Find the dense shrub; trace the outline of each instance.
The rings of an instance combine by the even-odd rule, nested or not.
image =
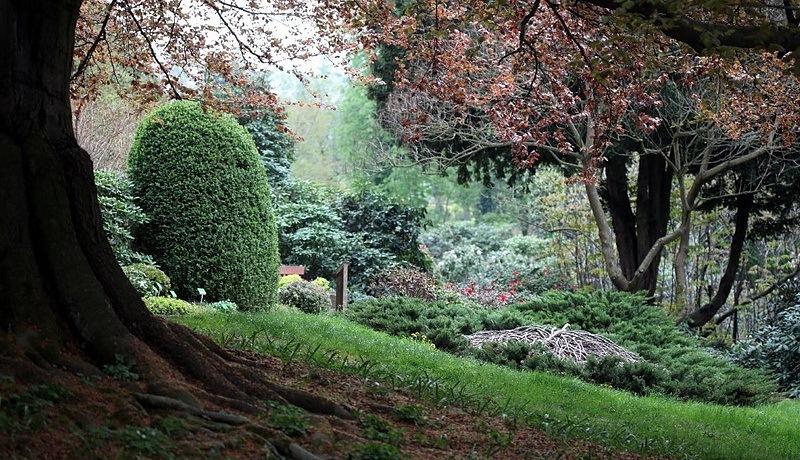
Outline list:
[[[349,260],[352,237],[344,230],[342,221],[332,208],[332,203],[335,198],[325,187],[302,181],[290,180],[275,190],[275,208],[279,239],[280,256],[283,263],[304,266],[306,275],[310,277],[331,277],[342,262]]]
[[[171,290],[171,283],[169,278],[164,272],[154,265],[141,263],[137,263],[123,267],[123,270],[134,287],[141,296],[159,296],[166,295]]]
[[[351,233],[361,233],[368,248],[389,252],[398,263],[410,264],[424,270],[432,270],[430,257],[420,249],[419,235],[425,224],[426,209],[422,207],[414,207],[400,201],[383,192],[370,189],[364,189],[341,197],[337,206],[337,211],[344,224],[344,229]]]
[[[327,291],[331,289],[331,285],[330,281],[324,278],[318,277],[311,281],[311,283],[316,285],[323,289],[323,290]]]
[[[196,102],[182,101],[168,104],[150,113],[139,126],[129,158],[129,175],[136,188],[142,207],[151,219],[137,234],[137,241],[156,258],[170,276],[175,290],[184,297],[196,295],[196,288],[204,288],[211,300],[231,299],[245,309],[266,308],[275,301],[278,272],[277,238],[266,174],[250,135],[230,116],[207,112]]]
[[[590,292],[586,291],[573,292],[547,291],[536,300],[509,307],[522,313],[527,320],[535,324],[547,324],[559,326],[569,323],[571,328],[580,329],[607,336],[617,343],[637,353],[650,363],[666,370],[668,378],[656,386],[662,386],[665,393],[684,399],[692,399],[724,404],[748,405],[765,400],[775,387],[764,373],[742,368],[725,359],[713,355],[702,349],[698,340],[675,327],[673,319],[666,314],[662,308],[647,303],[642,295],[611,291]]]
[[[144,302],[148,309],[155,314],[166,315],[182,315],[192,313],[198,310],[197,306],[182,300],[168,297],[145,297]]]
[[[467,344],[462,335],[480,330],[481,323],[478,311],[471,305],[438,301],[428,302],[418,299],[399,297],[372,299],[350,304],[345,314],[348,319],[390,334],[409,337],[414,333],[425,334],[438,348],[453,352],[464,350]]]
[[[136,203],[133,195],[131,182],[119,173],[108,171],[99,170],[94,173],[104,232],[119,264],[124,266],[136,263],[143,263],[152,264],[153,260],[150,256],[134,251],[132,247],[134,230],[147,221],[146,215]]]
[[[459,283],[468,282],[477,271],[482,269],[485,259],[486,253],[480,248],[474,245],[466,244],[454,248],[444,253],[441,257],[437,259],[436,268],[436,273],[445,281]]]
[[[426,300],[435,300],[441,290],[434,277],[418,269],[407,267],[394,267],[385,270],[376,275],[373,279],[369,289],[368,293],[377,298],[386,297],[409,297]]]
[[[301,280],[283,286],[279,291],[280,302],[286,305],[294,307],[306,313],[319,313],[328,309],[331,305],[330,294],[317,284]]]
[[[253,139],[261,160],[265,167],[270,184],[274,186],[291,179],[291,164],[294,159],[294,140],[284,127],[282,118],[275,113],[263,109],[258,116],[243,116],[238,119],[239,123],[247,129]]]
[[[373,278],[382,271],[404,261],[417,266],[431,266],[430,259],[420,248],[416,239],[421,223],[420,212],[388,200],[383,195],[364,192],[342,197],[330,189],[303,181],[291,180],[285,182],[275,193],[276,213],[279,232],[281,260],[287,264],[304,265],[308,278],[320,277],[331,279],[336,271],[343,262],[350,262],[349,288],[362,293],[367,290]]]
[[[734,350],[734,357],[737,362],[752,368],[764,368],[769,370],[774,374],[781,389],[788,392],[791,397],[800,397],[800,303],[780,311],[774,324],[766,327],[754,334],[753,337],[740,343]],[[799,296],[795,302],[800,302]]]
[[[512,236],[504,241],[495,241],[491,244],[484,243],[489,249],[470,243],[461,244],[443,253],[437,260],[435,268],[437,276],[454,286],[456,290],[487,306],[504,305],[512,301],[517,302],[549,289],[562,289],[571,288],[561,273],[555,259],[544,255],[548,241],[530,236]]]
[[[278,286],[279,289],[287,285],[296,282],[300,282],[304,280],[300,275],[296,274],[290,274],[292,275],[287,275],[279,277]]]
[[[499,364],[570,375],[592,382],[606,384],[638,394],[663,393],[683,399],[691,399],[723,404],[747,405],[766,400],[775,388],[764,373],[739,367],[700,348],[699,341],[676,328],[673,322],[661,308],[646,303],[644,296],[618,292],[566,292],[550,291],[542,294],[539,300],[493,309],[482,308],[454,297],[432,302],[406,298],[373,299],[351,304],[345,315],[351,320],[395,335],[408,336],[415,332],[425,334],[438,348],[457,353],[471,353],[480,359]],[[488,345],[476,350],[469,350],[462,335],[482,330],[510,329],[525,325],[540,324],[560,327],[567,323],[574,329],[581,329],[605,336],[642,356],[646,360],[638,363],[621,363],[617,358],[609,357],[589,361],[585,366],[563,361],[535,346],[515,342]]]

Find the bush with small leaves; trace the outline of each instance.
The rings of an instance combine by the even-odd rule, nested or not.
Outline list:
[[[425,244],[433,257],[438,260],[447,252],[461,246],[474,246],[479,248],[484,252],[490,252],[500,250],[506,241],[513,236],[512,225],[491,225],[460,221],[435,227],[420,235],[421,242]]]
[[[164,315],[182,315],[197,312],[199,308],[195,305],[182,300],[168,297],[145,297],[144,302],[148,309],[155,314]]]
[[[388,297],[409,297],[427,300],[435,300],[441,290],[434,277],[416,268],[410,267],[394,267],[382,271],[374,278],[367,293],[377,298]]]
[[[782,391],[788,392],[790,397],[800,398],[800,296],[797,300],[798,304],[787,308],[778,314],[775,323],[759,331],[751,338],[739,344],[734,351],[734,359],[743,365],[754,368],[764,368],[770,370],[775,376]]]
[[[171,285],[169,277],[164,272],[154,265],[141,263],[137,263],[123,267],[123,270],[134,287],[141,296],[161,296],[166,294],[170,291]]]
[[[698,340],[675,328],[673,321],[660,307],[647,304],[645,296],[619,292],[569,292],[547,291],[536,300],[489,310],[449,295],[444,300],[430,301],[403,297],[371,299],[353,303],[344,314],[350,320],[391,334],[408,337],[423,333],[439,349],[460,354],[471,354],[479,359],[499,364],[574,376],[592,382],[609,385],[639,394],[661,393],[679,398],[731,405],[751,405],[769,400],[775,386],[763,372],[743,368],[702,349]],[[612,358],[600,358],[583,365],[558,359],[547,350],[523,343],[493,344],[470,350],[462,334],[470,334],[480,330],[500,330],[535,324],[561,327],[568,322],[572,327],[603,335],[644,358],[643,362],[621,363]]]
[[[330,296],[328,292],[312,282],[304,281],[289,283],[279,290],[279,296],[280,302],[286,305],[294,307],[306,313],[317,314],[331,307],[331,303]]]
[[[331,285],[330,281],[326,279],[321,277],[318,277],[311,281],[311,282],[316,285],[327,291],[331,289]]]
[[[136,263],[153,263],[153,259],[149,256],[133,250],[132,247],[134,230],[148,220],[141,207],[136,203],[132,183],[121,174],[111,171],[97,170],[94,175],[104,232],[108,239],[118,263],[124,266]]]
[[[278,285],[278,289],[282,288],[287,285],[296,282],[302,282],[303,280],[301,276],[297,274],[290,274],[292,275],[287,275],[279,277]]]
[[[211,309],[215,311],[228,313],[238,311],[238,305],[234,302],[227,300],[218,301],[207,303],[200,304],[204,307]]]
[[[246,310],[270,308],[276,298],[279,260],[276,228],[267,176],[251,135],[229,115],[216,113],[193,101],[173,101],[151,112],[138,127],[129,157],[128,172],[143,210],[151,220],[136,231],[136,242],[155,257],[171,278],[175,291],[186,299],[202,286],[215,300],[230,299]]]

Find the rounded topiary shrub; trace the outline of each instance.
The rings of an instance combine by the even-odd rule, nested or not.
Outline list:
[[[231,116],[207,111],[197,102],[176,101],[154,110],[139,125],[129,157],[128,172],[143,209],[151,220],[136,233],[136,243],[148,253],[152,254],[171,278],[173,288],[183,298],[197,298],[197,288],[204,288],[207,301],[230,299],[246,310],[267,308],[276,301],[278,269],[277,235],[266,174],[251,137]]]
[[[330,293],[315,283],[306,281],[297,281],[288,284],[282,287],[279,292],[280,302],[289,306],[295,307],[306,313],[319,313],[331,306]]]

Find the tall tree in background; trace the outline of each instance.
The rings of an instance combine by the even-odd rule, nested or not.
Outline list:
[[[776,157],[780,149],[794,142],[798,113],[788,95],[796,85],[794,77],[782,75],[788,64],[771,55],[737,54],[739,62],[696,57],[691,50],[703,51],[739,35],[754,38],[759,30],[765,35],[747,46],[759,48],[777,37],[793,41],[796,25],[792,15],[774,17],[773,9],[757,3],[727,2],[682,4],[678,2],[569,2],[531,1],[499,6],[477,2],[405,2],[399,10],[373,8],[375,34],[365,36],[366,43],[381,43],[375,70],[389,69],[379,77],[392,80],[391,93],[381,92],[384,124],[412,146],[412,158],[448,165],[473,165],[476,175],[486,177],[492,165],[513,163],[523,171],[544,160],[579,170],[598,228],[609,277],[620,290],[655,292],[661,255],[666,245],[688,237],[691,212],[699,205],[700,193],[712,178],[760,156]],[[659,93],[669,79],[690,89],[706,78],[715,78],[724,89],[714,95],[727,102],[693,101],[688,109],[711,124],[710,132],[702,124],[674,126],[660,117],[657,110],[666,103]],[[679,173],[683,184],[681,202],[683,216],[678,227],[669,231],[670,193]],[[629,183],[629,169],[636,165],[638,178],[633,188]],[[678,145],[696,149],[681,161]],[[684,47],[658,33],[657,29],[692,46]],[[721,283],[718,299],[727,297],[729,283]],[[735,273],[739,251],[733,251],[730,267]],[[725,17],[735,7],[741,14]],[[685,137],[701,135],[692,142],[685,142]],[[760,69],[758,77],[751,76],[752,69]],[[394,67],[383,61],[394,58]],[[766,82],[765,89],[753,89]]]

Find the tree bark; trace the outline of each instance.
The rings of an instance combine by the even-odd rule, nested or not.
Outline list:
[[[727,266],[719,283],[715,294],[708,303],[690,313],[687,318],[687,323],[692,327],[701,327],[709,322],[724,305],[733,287],[738,270],[749,224],[749,216],[754,200],[754,195],[750,193],[742,193],[736,199],[735,229],[733,234]]]
[[[605,163],[605,195],[613,227],[620,268],[628,281],[633,280],[636,272],[644,261],[647,254],[660,238],[665,237],[670,214],[670,196],[673,172],[664,159],[658,155],[641,155],[638,167],[635,213],[631,205],[631,198],[628,183],[626,158],[620,155],[614,155]],[[645,291],[651,296],[656,292],[661,255],[660,251],[636,282],[631,283],[626,290],[633,292]]]
[[[606,177],[605,186],[606,198],[614,232],[621,270],[626,278],[631,279],[639,265],[636,223],[636,218],[633,211],[629,194],[627,159],[621,155],[612,155],[606,163],[605,168]]]
[[[670,203],[673,171],[661,155],[650,154],[640,156],[640,161],[637,179],[636,221],[639,264],[643,262],[645,256],[658,240],[666,235],[667,227],[670,216]],[[661,259],[661,250],[647,268],[639,287],[651,296],[655,293],[658,281],[658,275]]]
[[[0,325],[29,361],[51,370],[53,365],[90,373],[124,355],[132,363],[151,393],[178,398],[197,407],[204,401],[244,410],[254,410],[265,398],[292,403],[313,411],[351,417],[344,408],[307,393],[272,384],[253,362],[230,355],[208,339],[184,327],[161,320],[149,312],[116,261],[102,228],[91,161],[87,153],[77,145],[72,128],[68,86],[71,68],[74,31],[81,0],[0,0],[0,215]],[[202,387],[194,387],[190,382],[202,382]]]

